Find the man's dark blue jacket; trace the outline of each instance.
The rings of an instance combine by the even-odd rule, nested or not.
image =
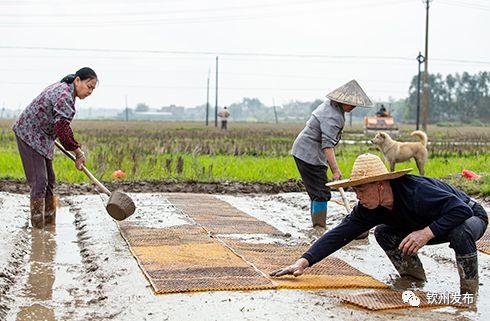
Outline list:
[[[443,235],[461,224],[467,219],[474,215],[473,211],[468,205],[470,199],[468,195],[446,183],[436,179],[413,175],[406,175],[390,181],[394,199],[393,207],[391,211],[381,206],[371,210],[364,208],[359,202],[354,208],[352,212],[337,226],[325,234],[312,245],[302,257],[308,260],[311,266],[344,246],[361,234],[375,226],[385,224],[395,227],[402,232],[410,233],[429,226],[435,237]],[[483,219],[488,223],[488,218],[484,215]]]

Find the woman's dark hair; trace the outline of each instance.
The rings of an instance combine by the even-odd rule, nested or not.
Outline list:
[[[84,67],[80,69],[74,74],[70,74],[64,77],[61,81],[62,82],[69,84],[73,83],[73,82],[77,76],[78,77],[82,80],[91,79],[95,79],[97,80],[98,78],[94,70],[88,67]]]

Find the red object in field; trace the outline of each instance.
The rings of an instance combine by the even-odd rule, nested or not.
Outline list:
[[[126,176],[126,173],[121,170],[117,170],[113,172],[112,175],[115,178],[121,178]]]
[[[472,180],[476,179],[480,179],[480,176],[473,172],[469,170],[464,169],[462,172],[462,176],[466,177],[467,178]]]

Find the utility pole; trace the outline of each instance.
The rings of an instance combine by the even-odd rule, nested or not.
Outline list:
[[[422,0],[426,7],[426,19],[425,42],[425,49],[424,72],[424,80],[423,91],[422,114],[422,126],[424,131],[427,132],[428,119],[429,97],[429,85],[428,80],[429,82],[428,59],[428,46],[429,24],[429,9],[431,0]]]
[[[278,124],[278,119],[276,107],[274,97],[273,99],[273,108],[275,119],[275,123]]]
[[[218,56],[216,56],[216,82],[215,87],[216,85],[215,94],[215,126],[217,129],[218,125]]]
[[[424,63],[424,56],[421,55],[421,52],[419,52],[419,54],[416,59],[417,59],[418,63],[418,67],[417,86],[417,98],[416,121],[416,130],[419,130],[420,116],[420,84],[421,68],[421,64]]]
[[[209,98],[210,80],[210,70],[208,69],[207,87],[207,95],[206,112],[206,121],[205,123],[207,127],[209,123]]]
[[[125,97],[125,103],[126,107],[125,109],[125,113],[126,123],[129,119],[129,113],[128,109],[127,94]]]

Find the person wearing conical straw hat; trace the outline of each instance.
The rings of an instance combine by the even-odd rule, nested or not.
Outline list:
[[[290,274],[297,276],[302,275],[307,267],[310,267],[349,243],[359,234],[376,226],[374,234],[377,241],[401,276],[414,280],[426,281],[425,272],[417,253],[420,248],[427,245],[446,243],[454,250],[460,279],[460,293],[478,293],[478,264],[476,242],[485,233],[488,223],[488,217],[484,208],[462,191],[440,180],[426,177],[407,174],[411,169],[389,172],[380,157],[370,154],[361,154],[355,161],[350,178],[326,184],[331,188],[352,187],[359,201],[350,214],[337,226],[322,236],[292,265],[272,272],[271,276],[280,276]]]
[[[326,95],[327,99],[314,110],[305,127],[296,138],[291,151],[311,202],[310,211],[313,226],[326,227],[327,203],[331,199],[330,188],[326,187],[327,179],[327,164],[331,171],[333,180],[341,179],[341,173],[335,157],[334,149],[340,140],[345,121],[344,113],[352,111],[356,106],[369,107],[373,105],[371,101],[356,81],[352,80]]]

